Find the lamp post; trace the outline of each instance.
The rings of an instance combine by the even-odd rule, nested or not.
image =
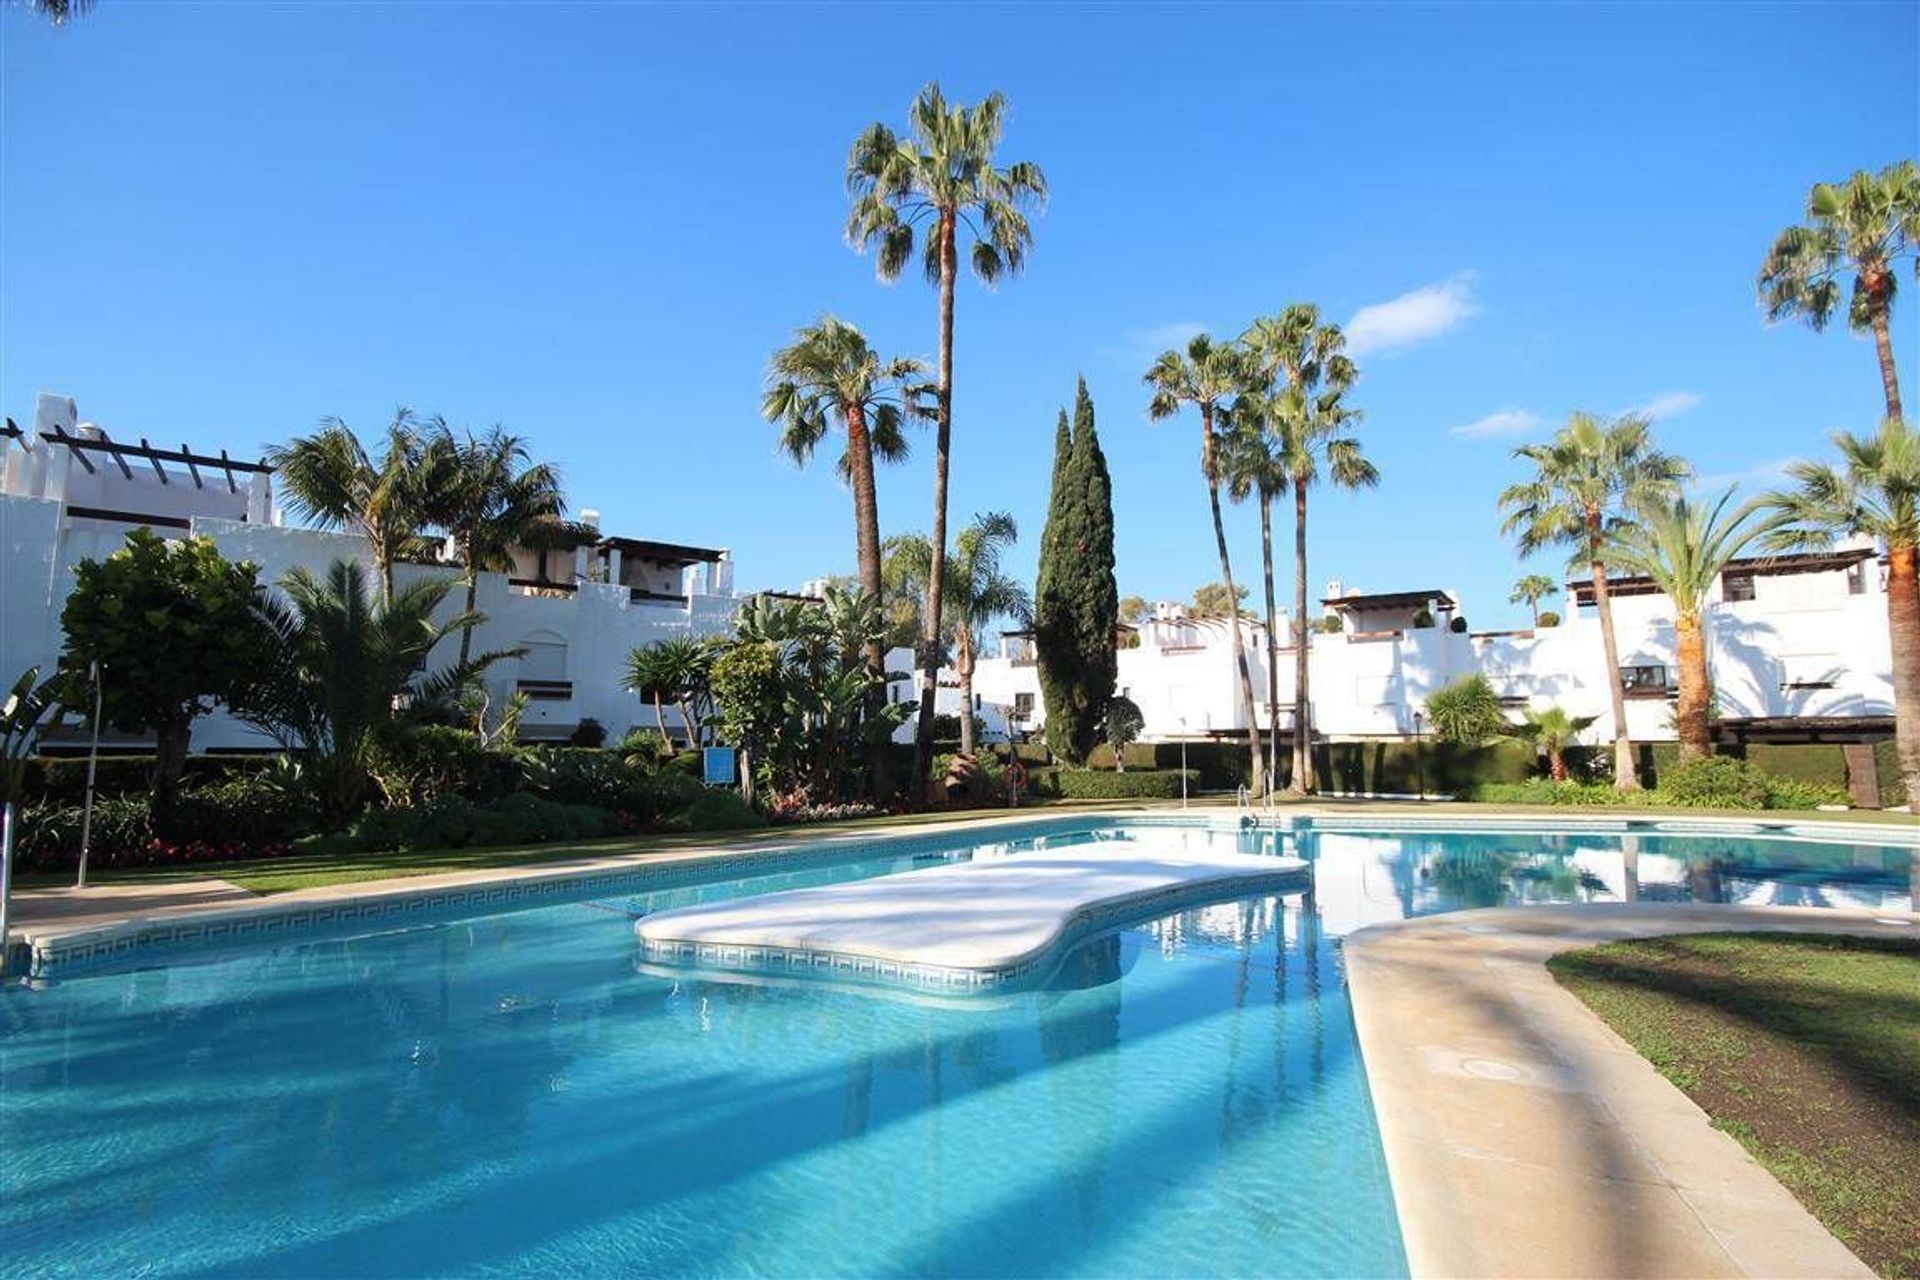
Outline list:
[[[1424,763],[1422,729],[1423,721],[1423,714],[1417,710],[1413,713],[1416,753],[1416,778],[1418,798],[1424,800],[1425,789],[1424,782]]]
[[[102,691],[103,682],[101,664],[96,660],[89,665],[89,675],[94,693],[92,717],[91,739],[86,780],[78,872],[76,888],[85,888],[90,848],[91,819],[94,805],[97,764],[101,727]]]
[[[1187,726],[1187,719],[1183,716],[1178,718],[1182,733],[1181,742],[1181,797],[1183,810],[1188,807],[1187,740],[1186,736]]]

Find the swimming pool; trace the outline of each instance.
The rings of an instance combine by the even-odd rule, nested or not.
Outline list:
[[[1240,899],[1167,915],[1080,944],[1050,987],[954,1008],[873,992],[652,976],[637,963],[632,918],[673,904],[902,871],[936,860],[1018,855],[1027,840],[915,842],[896,856],[866,846],[815,866],[643,893],[605,894],[530,909],[247,950],[170,955],[164,965],[88,976],[0,996],[0,1266],[9,1274],[437,1275],[608,1272],[686,1275],[1398,1275],[1406,1267],[1341,974],[1339,936],[1368,921],[1505,901],[1707,898],[1890,906],[1912,890],[1906,849],[1748,837],[1328,832],[1305,837],[1222,826],[1055,822],[1042,838],[1056,845],[1140,827],[1155,839],[1307,854],[1316,864],[1313,890]]]

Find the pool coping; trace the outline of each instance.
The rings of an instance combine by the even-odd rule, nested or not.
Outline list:
[[[1613,940],[1729,929],[1920,937],[1920,915],[1859,909],[1652,904],[1580,904],[1481,909],[1366,926],[1343,940],[1350,998],[1411,1274],[1416,1277],[1513,1276],[1870,1277],[1874,1274],[1729,1135],[1549,973],[1544,962],[1558,952]]]
[[[1498,815],[1433,811],[1398,813],[1301,806],[1284,809],[1083,809],[1070,812],[1001,811],[940,825],[893,824],[820,834],[796,827],[792,839],[768,845],[727,842],[669,852],[612,853],[592,858],[326,885],[209,907],[188,907],[101,921],[17,925],[8,970],[38,981],[232,947],[322,940],[384,927],[404,927],[563,899],[584,891],[637,892],[695,884],[725,870],[761,874],[857,857],[864,849],[886,856],[949,846],[957,834],[1008,832],[1011,839],[1115,821],[1148,826],[1231,828],[1247,818],[1265,828],[1292,831],[1411,833],[1466,831],[1481,833],[1606,833],[1755,835],[1920,848],[1920,826],[1735,818],[1604,815]]]

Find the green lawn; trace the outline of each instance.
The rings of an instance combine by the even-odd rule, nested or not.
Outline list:
[[[1822,935],[1723,933],[1614,943],[1564,954],[1549,962],[1555,976],[1741,1143],[1864,1261],[1886,1277],[1920,1278],[1920,939],[1859,939]]]

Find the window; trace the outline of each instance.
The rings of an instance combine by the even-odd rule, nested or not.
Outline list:
[[[1739,602],[1755,600],[1755,578],[1752,572],[1728,572],[1723,574],[1723,599],[1728,602]]]
[[[1866,589],[1865,572],[1866,560],[1856,560],[1846,571],[1847,594],[1856,596],[1865,594]]]
[[[1019,692],[1014,695],[1014,714],[1016,719],[1026,719],[1032,716],[1034,708],[1034,695],[1029,692]]]
[[[1630,697],[1659,697],[1665,695],[1669,687],[1667,668],[1660,663],[1620,667],[1621,684],[1626,695]]]

